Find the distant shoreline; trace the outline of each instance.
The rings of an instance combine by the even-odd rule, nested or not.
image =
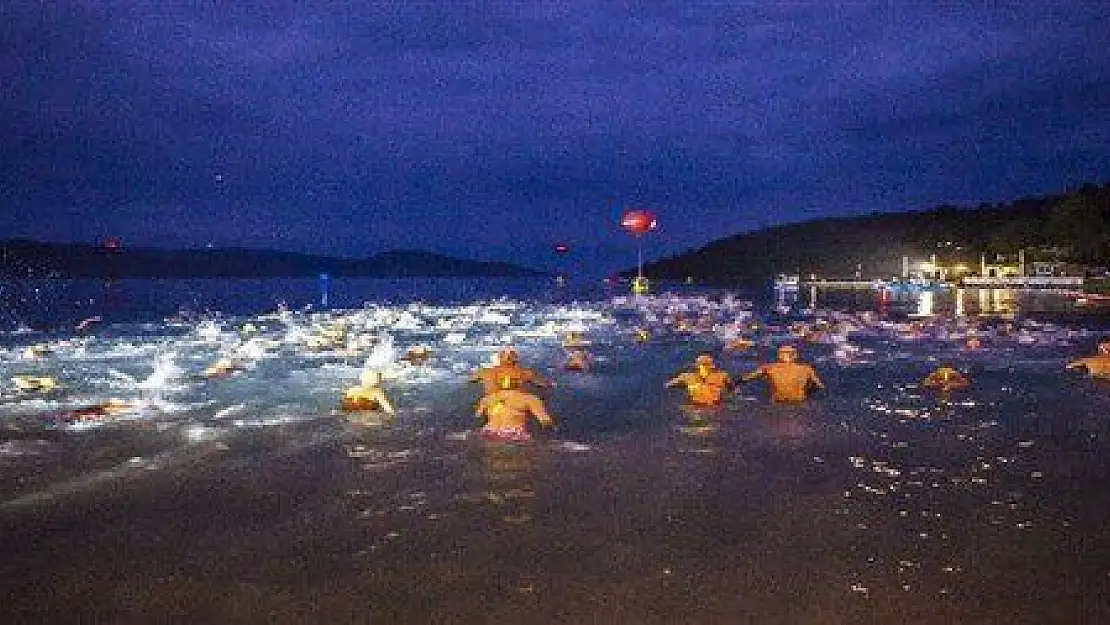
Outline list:
[[[316,278],[323,274],[333,277],[386,278],[415,277],[502,278],[542,277],[550,274],[512,263],[461,259],[419,250],[395,250],[360,259],[354,259],[265,250],[235,249],[172,250],[149,248],[126,248],[118,244],[100,245],[46,243],[19,239],[0,241],[0,277],[9,279],[54,278],[74,279],[85,278],[113,279],[134,278]]]

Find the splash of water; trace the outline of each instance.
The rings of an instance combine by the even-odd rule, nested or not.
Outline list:
[[[363,366],[365,370],[374,369],[385,369],[390,367],[395,364],[397,356],[396,350],[392,336],[385,332],[379,333],[379,340],[365,360]]]
[[[155,360],[153,372],[145,379],[137,383],[136,387],[144,391],[160,391],[171,390],[178,387],[174,382],[179,382],[184,378],[185,370],[176,363],[177,353],[171,351],[163,353]]]

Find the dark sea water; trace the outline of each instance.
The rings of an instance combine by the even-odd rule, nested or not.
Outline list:
[[[47,394],[20,393],[5,385],[0,423],[0,623],[1110,623],[1110,462],[1110,385],[1063,368],[1068,359],[1091,353],[1107,335],[1107,311],[1061,296],[987,292],[921,294],[700,292],[696,286],[667,287],[672,296],[631,299],[601,284],[556,286],[547,281],[328,281],[312,280],[4,284],[0,381],[19,375],[52,376],[59,388]],[[472,436],[477,389],[466,377],[506,343],[557,385],[542,395],[559,426],[526,445],[488,444]],[[784,341],[798,345],[828,386],[799,406],[770,405],[759,382],[742,385],[718,413],[692,413],[664,382],[705,349],[732,375],[753,368]],[[370,362],[383,366],[398,416],[351,420],[336,411],[339,396]],[[952,363],[973,381],[969,388],[941,397],[917,386],[940,363]],[[570,330],[583,331],[595,363],[585,374],[563,370],[560,340]],[[111,398],[127,402],[129,410],[102,423],[70,423],[61,414]],[[195,374],[225,355],[249,363],[239,376],[205,381]],[[427,365],[400,364],[395,357],[414,344],[433,348]],[[739,331],[756,341],[752,350],[725,352],[722,343]],[[800,324],[829,331],[800,338]],[[341,332],[345,342],[318,343]]]

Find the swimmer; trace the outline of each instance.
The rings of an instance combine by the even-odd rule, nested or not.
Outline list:
[[[481,430],[483,438],[497,440],[522,442],[531,440],[531,435],[527,427],[528,416],[534,416],[542,426],[549,427],[553,425],[553,420],[547,412],[543,401],[538,397],[519,388],[515,379],[509,376],[502,376],[498,381],[498,388],[482,397],[476,408],[476,417],[486,420]]]
[[[669,388],[678,385],[683,385],[687,391],[689,403],[700,408],[721,405],[723,394],[732,388],[732,383],[727,373],[717,368],[710,354],[701,354],[696,357],[694,371],[681,373],[666,382],[665,386]]]
[[[741,381],[748,381],[764,377],[769,385],[771,402],[800,402],[806,400],[808,388],[812,386],[821,389],[826,388],[813,367],[807,364],[796,362],[798,353],[796,347],[785,345],[778,348],[776,362],[762,364],[755,370],[743,375]]]
[[[922,380],[921,387],[936,389],[943,393],[958,389],[967,387],[970,382],[965,376],[955,369],[947,365],[943,365],[932,372]]]
[[[729,339],[725,343],[723,349],[726,351],[744,351],[754,346],[754,343],[751,339],[741,336]]]
[[[100,403],[71,410],[62,413],[63,420],[72,424],[90,424],[107,422],[112,417],[134,409],[133,404],[116,398],[111,398]]]
[[[31,345],[25,348],[23,352],[23,356],[28,359],[35,359],[44,357],[53,354],[53,350],[46,344],[34,344],[36,345]]]
[[[541,387],[551,388],[554,384],[533,370],[520,365],[518,353],[511,347],[507,347],[500,350],[494,356],[490,366],[479,368],[469,380],[482,383],[483,393],[487,394],[497,391],[499,387],[499,382],[502,377],[508,377],[512,380],[515,387],[523,387],[525,383]]]
[[[399,360],[415,365],[423,365],[427,363],[432,354],[431,348],[425,345],[417,345],[407,349],[404,355],[399,358]]]
[[[201,378],[208,379],[227,377],[244,370],[243,366],[230,359],[224,358],[218,360],[207,367],[203,371],[200,375]]]
[[[360,378],[360,384],[356,386],[347,388],[344,392],[341,400],[340,409],[346,412],[381,411],[391,416],[395,414],[395,410],[381,386],[383,376],[381,371],[374,369],[362,371]]]
[[[965,340],[965,348],[969,350],[975,350],[979,349],[982,345],[981,340],[975,336],[971,336]]]
[[[584,339],[581,332],[575,331],[570,331],[562,341],[562,347],[566,349],[582,348],[590,344],[589,342]]]
[[[53,377],[45,376],[18,375],[11,378],[17,390],[22,393],[49,393],[57,388],[57,382]]]
[[[1100,344],[1099,351],[1096,355],[1077,359],[1067,363],[1066,369],[1076,369],[1085,368],[1090,376],[1094,378],[1110,379],[1110,353],[1105,353],[1101,350],[1102,344]]]
[[[585,371],[589,366],[590,360],[590,356],[584,349],[578,348],[574,348],[567,351],[567,358],[564,364],[564,368],[569,371]]]

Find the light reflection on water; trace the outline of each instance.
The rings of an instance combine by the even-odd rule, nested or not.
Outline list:
[[[4,514],[62,512],[69,501],[113,483],[136,520],[122,521],[122,532],[158,515],[159,476],[208,484],[209,497],[237,502],[219,515],[228,528],[252,527],[272,496],[281,498],[273,524],[289,541],[244,537],[227,528],[216,534],[283,572],[325,552],[327,573],[344,592],[313,590],[321,606],[338,607],[353,590],[391,608],[398,621],[434,620],[433,597],[453,616],[492,613],[505,623],[532,615],[538,623],[603,618],[604,622],[713,621],[719,615],[753,614],[769,622],[953,622],[985,614],[985,622],[1038,622],[1038,613],[1106,617],[1105,609],[1068,607],[1073,595],[1106,589],[1100,517],[1110,510],[1104,491],[1108,387],[1062,370],[1066,358],[1091,351],[1098,331],[1017,319],[1013,329],[915,317],[841,317],[823,314],[834,330],[802,338],[791,318],[769,317],[748,351],[721,352],[721,336],[696,331],[699,316],[709,307],[719,326],[750,317],[744,310],[698,300],[629,317],[601,303],[581,305],[598,365],[585,374],[562,371],[559,329],[569,327],[566,306],[522,303],[506,310],[510,323],[415,325],[388,333],[396,348],[430,343],[435,353],[426,366],[394,365],[386,384],[398,416],[335,414],[337,395],[354,380],[381,338],[314,348],[309,339],[343,322],[348,336],[381,337],[382,325],[401,318],[385,311],[255,320],[259,333],[247,338],[243,318],[215,320],[134,337],[119,327],[69,343],[62,337],[11,337],[0,371],[4,378],[33,371],[56,376],[64,388],[44,397],[7,397],[3,409]],[[545,395],[560,427],[530,445],[490,445],[469,436],[476,390],[464,378],[507,339],[558,385]],[[829,387],[800,406],[769,405],[758,382],[742,386],[719,413],[685,411],[679,394],[662,383],[701,349],[710,349],[733,375],[751,368],[784,340],[798,341]],[[74,429],[41,420],[44,415],[115,395],[140,406],[110,423]],[[204,366],[260,337],[274,346],[253,351],[242,373],[213,381],[194,377]],[[940,396],[917,382],[943,361],[971,377],[971,387]],[[213,569],[234,568],[233,556],[207,550],[194,533],[156,525],[145,530],[208,552]],[[46,555],[18,551],[10,566],[38,563],[45,575],[63,566]],[[175,585],[179,593],[215,593],[216,603],[240,601],[234,590],[207,588]],[[50,356],[26,358],[23,347],[32,341],[50,344]],[[74,540],[75,559],[94,569],[96,561]],[[633,340],[638,324],[652,327],[648,343]],[[183,500],[182,517],[209,514]],[[448,331],[467,333],[466,342],[441,341]],[[966,348],[969,330],[982,340],[981,348]],[[417,319],[442,313],[411,308]],[[401,592],[388,578],[408,580]]]

